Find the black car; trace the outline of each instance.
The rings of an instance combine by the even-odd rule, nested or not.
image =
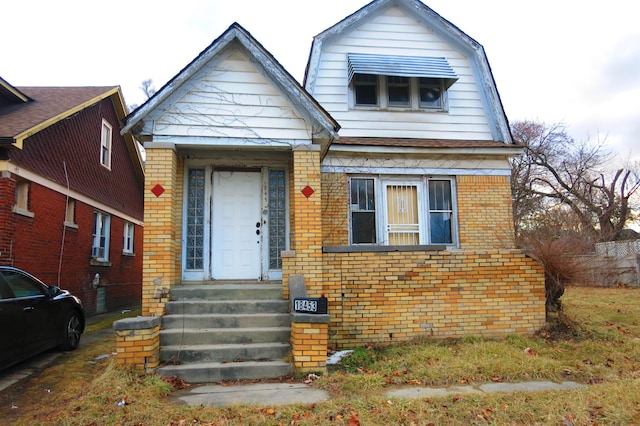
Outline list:
[[[55,286],[48,286],[33,276],[22,270],[12,267],[0,266],[0,370],[53,347],[63,350],[72,350],[77,348],[85,326],[85,315],[80,299],[70,293]]]

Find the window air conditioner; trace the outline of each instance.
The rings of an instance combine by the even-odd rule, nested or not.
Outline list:
[[[103,258],[104,256],[104,247],[99,247],[95,246],[97,247],[92,247],[92,258]]]

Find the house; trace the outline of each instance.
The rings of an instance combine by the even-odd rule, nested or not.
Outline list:
[[[235,23],[149,100],[130,115],[122,131],[131,132],[145,144],[147,163],[145,191],[145,253],[143,285],[143,316],[160,316],[172,305],[173,293],[196,282],[211,287],[234,279],[281,286],[283,299],[290,299],[290,282],[303,280],[307,296],[327,295],[329,305],[328,325],[314,320],[301,326],[292,323],[291,339],[296,369],[311,370],[324,362],[326,344],[339,348],[365,344],[404,341],[422,336],[447,337],[535,332],[545,321],[544,279],[540,265],[515,248],[512,225],[509,158],[521,154],[521,148],[513,143],[506,117],[482,46],[418,0],[375,0],[314,38],[302,88],[246,30]]]
[[[138,145],[130,134],[120,135],[120,124],[126,114],[120,87],[15,87],[0,78],[0,264],[14,266],[28,271],[47,283],[68,289],[81,298],[88,314],[140,304],[141,293],[143,230],[143,194],[144,172]]]

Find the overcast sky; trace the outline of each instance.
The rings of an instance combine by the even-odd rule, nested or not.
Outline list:
[[[152,79],[156,88],[160,88],[234,22],[238,22],[269,50],[291,74],[301,82],[313,37],[370,2],[366,0],[114,0],[105,3],[83,0],[9,0],[3,3],[0,30],[0,76],[15,86],[94,85],[121,85],[127,104],[142,103],[143,95],[139,87],[143,80]],[[640,158],[640,28],[636,6],[630,0],[518,0],[425,0],[424,3],[484,46],[509,120],[531,119],[549,123],[564,122],[575,139],[606,139],[608,145],[623,157]]]

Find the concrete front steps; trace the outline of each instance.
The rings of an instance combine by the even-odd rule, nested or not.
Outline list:
[[[282,299],[282,286],[280,282],[236,282],[183,283],[171,289],[171,301],[166,304],[160,334],[160,355],[161,367],[157,370],[160,375],[167,377],[177,376],[190,383],[202,383],[283,377],[294,373],[290,360],[290,310],[288,301]]]

